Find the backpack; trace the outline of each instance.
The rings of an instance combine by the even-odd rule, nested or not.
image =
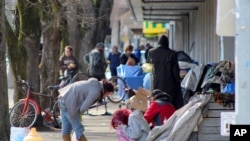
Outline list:
[[[103,58],[103,57],[98,51],[95,50],[91,51],[88,55],[87,57],[86,55],[86,60],[90,62],[87,63],[91,65],[89,67],[88,70],[89,75],[96,77],[101,77],[105,76],[105,71],[107,66],[106,65],[105,58]]]

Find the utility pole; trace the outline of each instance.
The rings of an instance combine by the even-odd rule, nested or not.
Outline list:
[[[249,0],[236,0],[236,26],[235,47],[235,67],[236,69],[235,74],[236,82],[236,92],[235,96],[236,96],[235,100],[236,108],[235,110],[236,114],[236,124],[246,124],[250,125],[250,111],[249,113],[250,107],[250,20],[250,16],[249,12],[250,2]]]

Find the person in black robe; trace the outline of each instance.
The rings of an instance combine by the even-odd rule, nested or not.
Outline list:
[[[153,64],[152,79],[152,90],[157,89],[159,89],[169,94],[172,98],[172,102],[175,108],[178,109],[183,106],[183,98],[181,90],[180,81],[180,71],[178,63],[177,54],[175,51],[169,48],[169,41],[167,36],[163,35],[162,35],[158,42],[159,46],[155,48],[150,49],[148,54],[147,63],[149,63]]]

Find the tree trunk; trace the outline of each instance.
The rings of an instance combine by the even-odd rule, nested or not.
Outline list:
[[[0,17],[1,28],[0,33],[0,75],[1,73],[0,82],[0,96],[1,94],[0,103],[0,112],[1,110],[0,119],[0,140],[7,141],[9,141],[10,133],[9,114],[8,96],[7,85],[7,80],[6,63],[5,59],[6,55],[6,45],[5,26],[5,5],[5,1],[3,0],[0,3],[0,10],[1,8]]]
[[[82,13],[81,11],[82,16],[80,15],[81,18],[79,22],[80,23],[80,29],[77,30],[82,32],[81,36],[76,39],[79,39],[80,37],[81,41],[77,47],[77,51],[80,53],[75,55],[79,59],[80,69],[81,71],[86,72],[87,68],[87,64],[84,63],[83,58],[84,55],[94,48],[97,42],[104,42],[105,36],[107,35],[109,28],[109,21],[111,10],[113,4],[113,0],[98,0],[93,3],[93,1],[89,0],[82,0],[78,5],[83,8],[84,8]]]
[[[42,18],[43,23],[42,27],[43,31],[43,43],[42,56],[40,66],[40,88],[41,88],[40,93],[49,93],[48,89],[46,88],[50,85],[56,85],[59,83],[57,77],[58,79],[59,71],[59,67],[60,47],[60,29],[62,16],[61,15],[60,7],[57,5],[52,1],[44,1],[43,5],[51,5],[47,11],[43,13]],[[41,105],[44,109],[49,104],[47,99],[46,98],[42,98],[40,99]],[[48,17],[51,17],[51,20],[48,20]]]
[[[17,35],[19,34],[15,34],[7,20],[6,21],[6,36],[8,47],[8,56],[9,61],[13,74],[14,77],[12,78],[14,79],[13,82],[16,82],[17,78],[17,76],[21,76],[24,79],[26,77],[25,73],[25,69],[19,69],[21,68],[25,68],[25,63],[24,63],[26,59],[25,59],[24,55],[21,54],[21,51],[25,50],[23,49],[18,49],[18,42]],[[14,103],[15,103],[24,96],[18,91],[18,89],[16,83],[14,83],[14,93],[13,97]],[[24,57],[21,57],[22,56]],[[21,67],[22,66],[24,67]]]
[[[80,22],[79,30],[83,31],[82,32],[80,43],[78,48],[79,54],[76,54],[80,65],[80,71],[85,72],[87,71],[87,64],[85,64],[83,60],[83,56],[93,49],[94,45],[93,39],[94,33],[96,26],[95,10],[93,4],[91,0],[82,0],[81,5],[79,5],[83,8],[81,13],[80,17],[82,17],[79,22]]]
[[[99,9],[97,15],[98,13],[97,22],[97,27],[95,32],[96,34],[95,38],[95,42],[104,42],[105,38],[108,33],[110,29],[109,27],[110,21],[110,15],[112,10],[113,4],[113,0],[101,0],[100,3],[100,7],[97,9]]]
[[[24,47],[27,54],[27,61],[21,63],[25,63],[26,67],[22,69],[26,70],[27,75],[27,82],[32,86],[32,90],[39,93],[39,52],[40,46],[41,28],[39,12],[39,8],[38,10],[36,6],[32,4],[38,3],[38,0],[32,0],[28,1],[18,0],[18,4],[17,6],[19,14],[20,27],[19,30],[20,30],[18,38],[18,45],[21,49],[22,48]],[[38,97],[35,98],[39,101]]]
[[[39,12],[39,9],[35,8],[37,7],[31,4],[36,3],[38,3],[38,0],[33,0],[29,2],[26,2],[22,0],[18,0],[18,7],[20,23],[20,29],[19,40],[20,44],[24,45],[25,48],[27,53],[27,60],[26,64],[27,68],[27,81],[31,84],[34,91],[38,92],[39,90],[39,67],[38,69],[39,63],[39,52],[40,46],[41,28]]]
[[[37,4],[38,0],[26,1],[18,0],[17,5],[15,27],[16,25],[16,31],[12,31],[8,23],[7,30],[7,37],[8,49],[9,57],[13,71],[15,81],[19,75],[23,79],[27,80],[31,84],[34,91],[39,92],[39,71],[38,67],[39,63],[39,51],[40,41],[41,29],[39,15],[39,11],[34,3]],[[16,85],[14,85],[15,90],[14,95],[14,103],[24,96],[19,93]]]
[[[73,48],[73,55],[75,56],[79,56],[79,51],[78,51],[81,47],[82,31],[80,25],[81,25],[81,21],[82,13],[79,12],[82,12],[78,9],[82,9],[81,5],[82,7],[81,1],[77,1],[73,2],[70,0],[68,2],[67,0],[66,9],[67,9],[65,13],[65,17],[67,22],[67,30],[69,37],[69,43]]]

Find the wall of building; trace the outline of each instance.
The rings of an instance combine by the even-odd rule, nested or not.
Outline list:
[[[221,60],[225,60],[234,61],[235,57],[234,59],[235,53],[234,55],[235,51],[235,37],[222,37],[222,41],[220,41],[224,44],[221,45],[222,51]]]
[[[197,61],[201,64],[204,64],[221,61],[221,53],[227,58],[233,59],[230,57],[233,52],[231,52],[227,49],[223,51],[221,50],[220,37],[216,33],[215,28],[216,30],[216,18],[217,0],[208,0],[200,4],[197,10],[191,11],[189,15],[183,16],[182,20],[175,21],[170,23],[170,28],[169,33],[170,37],[170,47],[176,50],[183,50],[190,55],[193,59]],[[112,11],[113,16],[111,16],[111,25],[112,31],[111,44],[119,44],[123,46],[134,41],[129,38],[133,36],[133,33],[129,32],[132,31],[128,28],[136,21],[128,17],[128,11],[119,12],[120,7],[118,2],[116,2],[113,8],[117,9]],[[126,35],[127,42],[123,41]],[[171,23],[173,28],[171,30]],[[126,31],[129,30],[125,35]],[[230,52],[228,56],[228,51]]]
[[[195,60],[196,60],[201,64],[206,64],[212,62],[218,62],[220,59],[220,55],[219,38],[216,34],[215,30],[216,24],[216,0],[208,0],[210,1],[205,1],[204,4],[201,4],[196,11],[192,11],[189,17],[189,38],[189,46],[188,51],[190,52],[190,56]],[[192,46],[193,43],[193,48]]]
[[[126,0],[114,0],[114,4],[113,5],[111,14],[110,19],[111,36],[111,46],[116,45],[117,45],[120,51],[122,52],[123,50],[123,46],[124,46],[122,42],[121,41],[121,32],[125,29],[122,29],[122,25],[123,19],[120,17],[124,17],[123,15],[129,11],[129,9],[127,5]]]

